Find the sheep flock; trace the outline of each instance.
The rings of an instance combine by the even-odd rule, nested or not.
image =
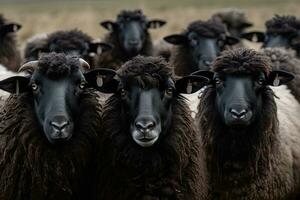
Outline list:
[[[215,13],[208,19],[199,19],[183,25],[181,33],[170,33],[157,40],[152,39],[150,29],[159,29],[168,25],[167,21],[156,16],[148,16],[140,9],[119,11],[115,18],[99,22],[100,27],[108,32],[99,38],[94,38],[78,27],[70,30],[53,30],[53,32],[34,35],[24,42],[24,48],[19,48],[16,35],[22,30],[21,22],[15,22],[0,13],[0,200],[296,200],[300,199],[300,86],[300,19],[292,15],[275,15],[270,19],[265,19],[265,30],[247,30],[255,24],[240,9],[225,9]],[[250,43],[260,44],[260,48],[252,49]]]

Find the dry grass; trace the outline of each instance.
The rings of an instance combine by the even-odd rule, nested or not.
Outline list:
[[[161,29],[151,31],[153,37],[157,39],[169,34],[182,31],[189,22],[198,19],[206,19],[210,17],[212,13],[224,7],[236,7],[245,10],[249,19],[255,23],[254,29],[264,29],[264,22],[276,13],[281,14],[296,14],[300,13],[300,0],[268,0],[264,1],[258,0],[225,0],[221,1],[217,0],[153,0],[127,0],[123,1],[119,0],[83,1],[74,0],[70,2],[47,0],[42,0],[33,2],[33,0],[0,0],[0,12],[13,21],[21,23],[23,27],[18,34],[20,43],[23,44],[26,39],[37,33],[48,33],[56,30],[78,28],[97,38],[101,38],[106,31],[99,26],[99,22],[106,19],[114,19],[119,10],[124,9],[128,9],[141,8],[151,18],[161,18],[168,21],[168,25]]]

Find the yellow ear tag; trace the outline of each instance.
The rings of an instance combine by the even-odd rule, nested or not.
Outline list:
[[[20,81],[16,80],[16,94],[19,95],[19,82]]]
[[[187,87],[187,93],[190,94],[192,93],[193,86],[191,82],[189,80]]]
[[[280,78],[279,80],[278,74],[277,74],[273,82],[273,86],[279,86],[280,84]]]
[[[98,74],[96,81],[98,87],[101,87],[103,84],[103,80],[102,76]]]

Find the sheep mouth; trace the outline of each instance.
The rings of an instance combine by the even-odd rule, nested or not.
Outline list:
[[[142,147],[149,147],[155,144],[159,137],[159,133],[158,131],[142,132],[141,132],[137,130],[133,130],[132,135],[132,137],[135,143]]]
[[[139,141],[144,142],[149,142],[153,140],[154,139],[156,138],[142,138],[140,139],[139,140]]]
[[[143,147],[149,147],[151,146],[157,141],[158,137],[151,138],[147,138],[145,137],[143,138],[134,138],[134,141],[139,145]]]

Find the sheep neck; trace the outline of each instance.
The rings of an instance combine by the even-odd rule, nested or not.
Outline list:
[[[203,96],[199,106],[199,112],[197,116],[201,133],[203,137],[204,147],[206,151],[208,162],[208,169],[215,173],[214,177],[219,177],[219,179],[228,182],[235,181],[240,179],[249,180],[253,177],[255,177],[261,173],[265,173],[260,169],[265,169],[265,167],[270,165],[274,156],[278,153],[278,129],[277,110],[273,95],[273,93],[269,90],[264,91],[263,97],[264,99],[261,113],[253,123],[253,124],[246,128],[242,129],[232,129],[223,124],[222,121],[218,115],[214,105],[215,91],[210,87]]]

